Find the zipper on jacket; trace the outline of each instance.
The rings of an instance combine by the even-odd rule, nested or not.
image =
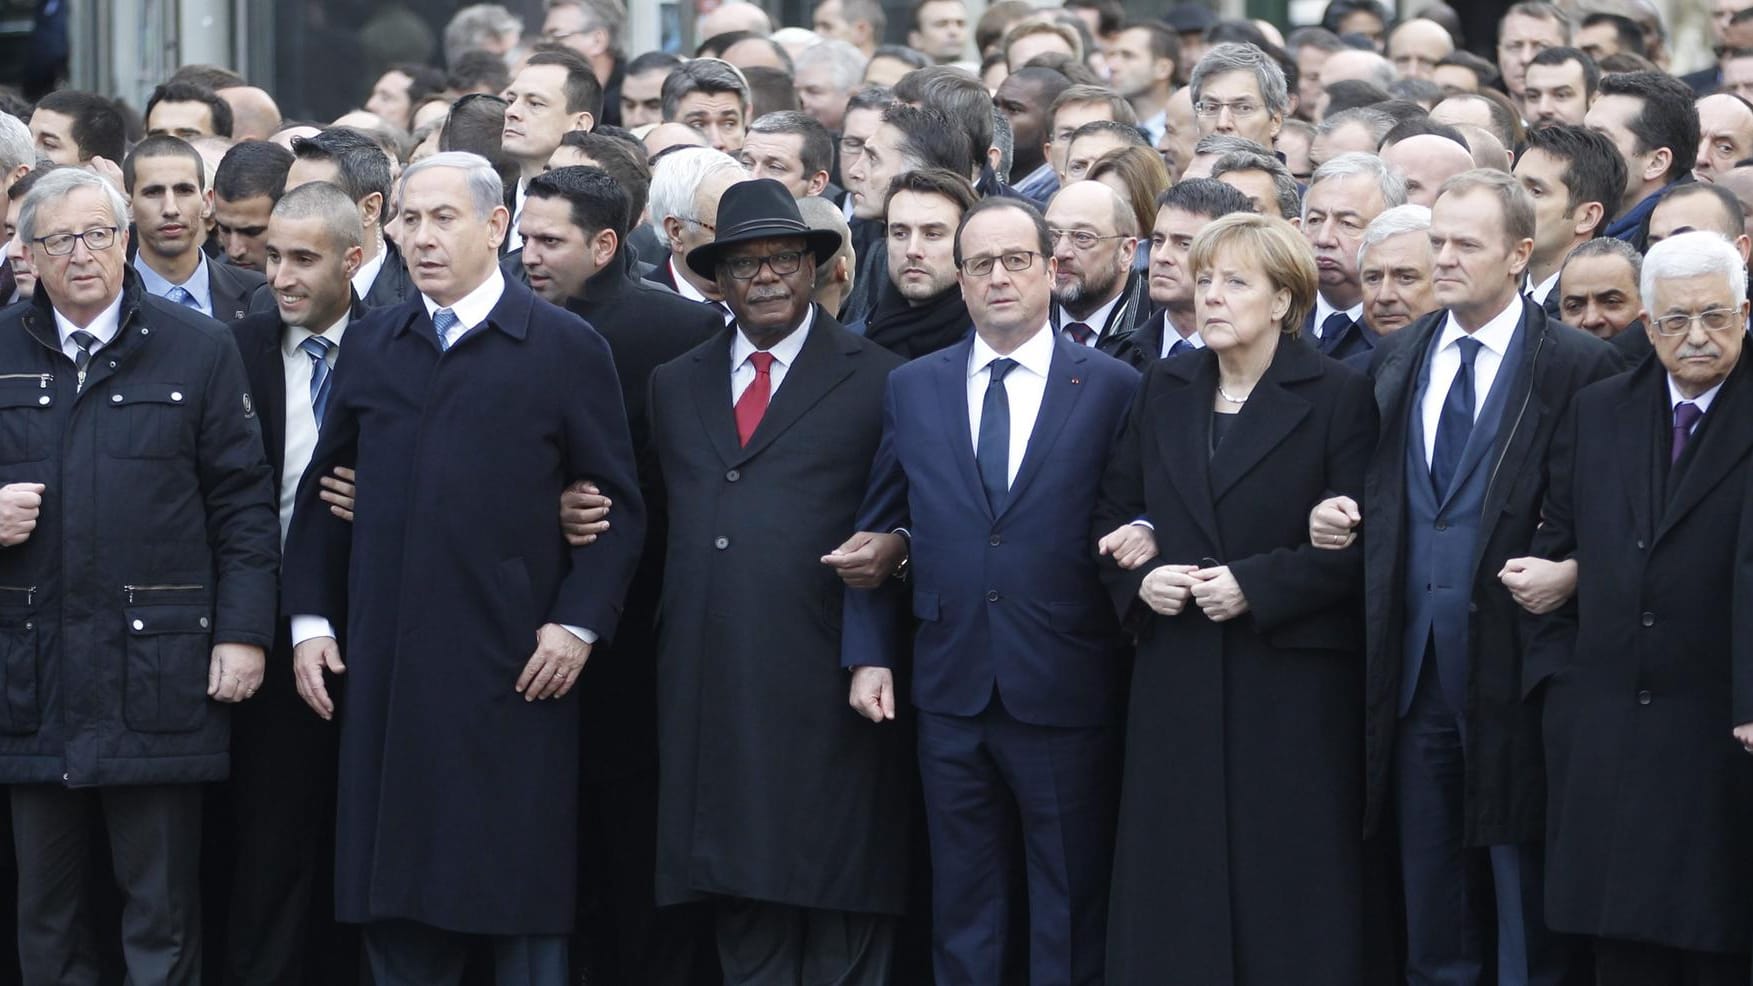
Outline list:
[[[25,596],[25,606],[33,605],[34,601],[34,596],[38,589],[37,586],[24,587],[20,586],[12,586],[0,585],[0,593],[23,593]]]
[[[121,587],[127,594],[128,604],[135,604],[135,593],[191,591],[203,590],[205,586],[197,584],[151,584],[149,585],[125,585]]]
[[[1514,419],[1508,438],[1504,443],[1490,474],[1485,492],[1484,502],[1488,502],[1509,449],[1514,440],[1537,387],[1537,372],[1538,362],[1548,335],[1544,330],[1537,341],[1534,353],[1529,365],[1529,388]]]
[[[8,373],[0,375],[0,380],[25,379],[37,379],[39,383],[39,389],[47,389],[54,376],[50,373]]]

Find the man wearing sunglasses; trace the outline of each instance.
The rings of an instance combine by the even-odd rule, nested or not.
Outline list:
[[[656,902],[661,907],[699,901],[712,911],[725,984],[820,983],[874,986],[890,982],[895,926],[906,896],[908,811],[904,736],[859,719],[846,708],[846,674],[839,669],[842,591],[821,555],[850,534],[881,435],[883,387],[899,357],[845,330],[811,300],[815,269],[835,256],[842,234],[808,227],[789,191],[772,178],[733,183],[718,202],[713,239],[685,254],[694,275],[713,279],[735,318],[731,326],[653,373],[648,414],[666,495],[668,536],[656,667],[659,765]]]

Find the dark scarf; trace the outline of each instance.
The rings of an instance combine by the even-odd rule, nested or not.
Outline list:
[[[954,287],[918,306],[910,305],[893,284],[885,279],[879,298],[867,324],[865,335],[871,341],[907,359],[913,359],[948,347],[962,340],[971,330],[971,321],[961,291]]]

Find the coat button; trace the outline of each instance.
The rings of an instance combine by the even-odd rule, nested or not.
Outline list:
[[[1642,550],[1645,548],[1645,541],[1642,539],[1638,539],[1634,542],[1637,549]]]
[[[1641,623],[1643,627],[1647,628],[1655,626],[1655,617],[1653,613],[1649,612],[1644,612],[1641,617]]]
[[[725,478],[728,482],[736,482],[740,480],[740,470],[732,469],[726,473]]]
[[[39,398],[39,405],[46,406],[51,403],[51,397],[44,395]]]
[[[210,623],[209,619],[203,616],[199,621],[200,627],[204,629],[208,628]]]
[[[1448,526],[1445,521],[1438,521],[1435,525],[1435,530],[1439,532],[1446,531]]]
[[[143,620],[135,619],[132,623],[132,628],[137,631],[143,630],[145,626]]]
[[[1469,601],[1469,614],[1478,614],[1478,603]]]
[[[714,543],[715,549],[724,550],[729,547],[730,541],[727,537],[721,536],[715,539]]]
[[[1653,697],[1650,691],[1646,690],[1640,690],[1637,694],[1637,700],[1640,705],[1648,706],[1652,703]]]
[[[180,402],[183,398],[182,392],[178,391],[173,391],[170,395],[171,400],[174,402]]]
[[[116,393],[111,396],[112,403],[121,403],[124,399],[123,395]]]
[[[113,369],[116,368],[118,364],[115,360],[111,360],[108,364],[109,367]]]
[[[989,545],[994,547],[1002,545],[1002,536],[994,534],[989,537]]]
[[[1000,594],[994,590],[992,591],[987,591],[986,598],[988,602],[997,602],[1000,598]]]

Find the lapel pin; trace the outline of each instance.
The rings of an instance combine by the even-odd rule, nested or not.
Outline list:
[[[1074,385],[1082,383],[1079,377],[1075,377],[1070,378],[1070,383]]]

